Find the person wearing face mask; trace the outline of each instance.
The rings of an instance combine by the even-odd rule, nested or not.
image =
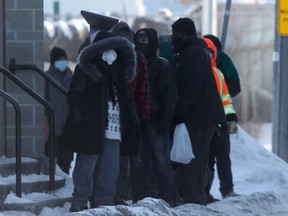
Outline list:
[[[177,19],[172,25],[172,33],[171,37],[175,50],[178,55],[176,61],[176,74],[178,89],[178,99],[173,118],[173,125],[184,123],[187,128],[191,142],[193,151],[195,158],[188,164],[183,164],[177,163],[177,171],[179,182],[180,193],[185,203],[193,203],[203,205],[207,204],[205,192],[206,174],[208,163],[210,142],[217,125],[225,122],[226,120],[224,111],[213,74],[210,57],[207,51],[205,42],[200,38],[197,37],[195,25],[191,19],[186,17]]]
[[[65,173],[69,174],[70,166],[72,159],[72,153],[65,150],[59,143],[59,137],[62,131],[68,112],[68,106],[66,102],[66,96],[61,92],[57,88],[47,81],[45,84],[45,97],[46,101],[50,104],[52,109],[54,113],[54,134],[55,152],[56,162],[59,166]],[[72,72],[68,66],[67,54],[64,50],[58,47],[53,47],[50,53],[50,66],[47,73],[66,89],[69,90],[72,76]],[[45,155],[49,157],[49,147],[47,141],[45,144]],[[48,121],[46,121],[46,125],[48,129]],[[47,135],[48,138],[48,132]]]
[[[139,51],[135,50],[136,56],[137,65],[136,69],[137,75],[132,81],[128,83],[128,88],[131,100],[136,111],[139,119],[140,125],[142,124],[150,118],[150,111],[149,88],[149,77],[148,75],[146,58]],[[138,157],[131,157],[127,156],[127,152],[122,149],[120,159],[120,172],[117,181],[117,185],[115,197],[115,204],[128,205],[125,201],[129,199],[128,197],[130,188],[130,183],[134,185],[138,177],[140,177],[137,173],[142,171],[138,169]],[[134,34],[127,23],[121,21],[114,26],[113,31],[117,36],[124,37],[130,41],[134,47],[133,38]],[[136,193],[138,192],[132,189],[131,193]],[[134,189],[137,187],[133,187]]]
[[[135,34],[135,42],[136,50],[140,51],[145,57],[147,61],[149,80],[150,115],[150,117],[146,122],[141,125],[142,139],[141,137],[140,156],[141,161],[138,169],[142,171],[141,172],[138,184],[132,185],[133,203],[145,197],[155,197],[163,199],[171,205],[174,206],[173,195],[173,173],[170,161],[170,150],[171,146],[169,138],[169,129],[171,119],[177,98],[177,89],[175,76],[173,68],[167,59],[162,58],[157,55],[157,51],[159,47],[158,35],[155,29],[149,28],[145,28],[138,30]],[[152,184],[150,176],[155,174],[156,180],[156,189],[151,187]],[[152,162],[154,170],[152,170]]]
[[[75,167],[73,173],[74,191],[70,211],[75,212],[88,208],[88,200],[90,203],[90,208],[94,208],[102,205],[114,205],[114,197],[116,190],[116,183],[119,172],[119,165],[120,149],[126,149],[128,155],[137,155],[137,144],[139,141],[138,129],[139,122],[131,101],[128,90],[127,83],[135,77],[136,73],[136,61],[134,49],[131,43],[126,39],[104,31],[99,31],[92,43],[81,51],[78,64],[75,69],[68,95],[69,112],[62,136],[62,141],[67,149],[77,153]]]

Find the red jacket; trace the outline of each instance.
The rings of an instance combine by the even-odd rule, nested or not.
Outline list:
[[[136,109],[139,119],[139,120],[143,120],[151,118],[150,117],[150,109],[149,88],[149,79],[147,67],[147,63],[145,58],[141,53],[137,52],[137,75],[132,81],[128,83],[129,94],[135,109]]]

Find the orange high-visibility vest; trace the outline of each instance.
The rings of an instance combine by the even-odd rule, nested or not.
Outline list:
[[[233,106],[232,99],[229,93],[229,92],[223,73],[216,67],[212,67],[213,71],[213,73],[217,86],[218,91],[220,96],[225,113],[225,115],[230,114],[236,114],[236,112]]]
[[[236,114],[236,112],[233,106],[232,99],[229,93],[229,91],[223,74],[217,67],[216,63],[217,53],[217,49],[213,42],[210,39],[206,38],[202,38],[206,43],[209,49],[211,49],[213,53],[211,60],[212,68],[214,76],[217,86],[218,92],[222,101],[222,103],[225,113],[225,115],[230,114]]]

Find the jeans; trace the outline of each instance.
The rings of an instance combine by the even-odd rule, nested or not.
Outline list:
[[[100,155],[91,155],[77,154],[75,165],[73,173],[74,192],[72,193],[73,197],[71,204],[71,207],[78,209],[87,205],[89,199],[91,205],[94,207],[102,205],[114,205],[114,197],[116,189],[116,181],[118,176],[119,170],[120,141],[107,139],[105,141],[103,153]]]
[[[157,121],[153,120],[150,120],[144,124],[146,125],[142,125],[142,134],[140,150],[140,161],[135,158],[131,163],[131,178],[133,201],[135,202],[146,197],[152,196],[157,192],[154,190],[158,190],[158,197],[170,203],[172,201],[173,191],[173,174],[170,159],[170,153],[171,147],[169,139],[169,133],[168,129],[161,134],[157,133]],[[151,178],[155,174],[156,181],[156,188],[151,186]],[[154,171],[152,172],[151,165],[153,164]]]

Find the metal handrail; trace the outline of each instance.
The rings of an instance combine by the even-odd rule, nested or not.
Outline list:
[[[22,174],[21,165],[21,113],[19,104],[17,102],[12,96],[1,89],[0,90],[0,96],[1,96],[7,100],[13,105],[15,112],[15,122],[16,128],[15,126],[16,145],[16,196],[20,197],[21,198],[22,191],[21,184],[21,172]]]
[[[15,74],[15,71],[18,70],[31,70],[36,71],[43,77],[47,80],[53,85],[61,92],[65,95],[67,96],[68,92],[69,91],[65,88],[58,82],[48,74],[46,73],[41,69],[35,65],[26,64],[28,65],[22,64],[16,64],[16,61],[13,57],[11,60],[10,58],[10,62],[9,69],[10,71]]]
[[[51,137],[54,137],[54,127],[53,129],[54,123],[54,114],[52,109],[49,103],[41,97],[22,81],[16,77],[16,76],[6,69],[2,67],[0,67],[0,72],[2,73],[9,78],[16,84],[25,91],[37,101],[43,105],[47,110],[49,123],[49,128]],[[55,186],[55,172],[54,153],[54,139],[50,139],[50,151],[49,164],[50,168],[49,171],[49,178],[50,190],[54,190]]]

